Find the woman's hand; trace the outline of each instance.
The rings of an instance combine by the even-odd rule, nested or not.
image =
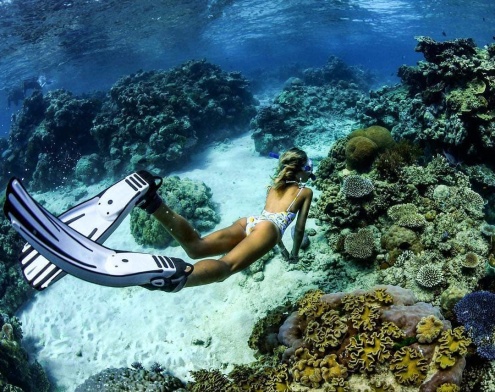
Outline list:
[[[299,257],[298,255],[294,255],[291,251],[291,254],[290,254],[288,262],[292,264],[295,264],[299,262]]]
[[[285,261],[290,262],[290,257],[291,257],[288,251],[282,242],[278,242],[280,243],[278,244],[281,252],[282,257],[284,260]]]

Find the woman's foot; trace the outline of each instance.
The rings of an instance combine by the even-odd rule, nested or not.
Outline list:
[[[153,214],[159,207],[163,201],[161,197],[157,192],[164,180],[160,177],[143,170],[137,172],[139,176],[143,178],[149,185],[149,189],[143,197],[142,200],[137,203],[138,207],[144,210],[149,214]]]

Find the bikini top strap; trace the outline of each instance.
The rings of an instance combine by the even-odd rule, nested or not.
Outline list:
[[[303,185],[299,187],[299,190],[295,197],[291,203],[288,207],[286,211],[289,212],[290,212],[291,209],[293,205],[301,193],[302,191],[305,187],[305,185]]]

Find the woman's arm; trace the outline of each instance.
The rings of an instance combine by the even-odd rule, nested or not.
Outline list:
[[[305,227],[310,207],[312,200],[313,193],[311,189],[307,188],[307,190],[304,201],[299,211],[294,233],[293,244],[291,255],[291,262],[297,262],[300,248],[304,235]]]

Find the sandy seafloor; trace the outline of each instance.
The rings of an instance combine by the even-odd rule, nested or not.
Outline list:
[[[241,272],[221,283],[183,290],[175,294],[146,290],[138,287],[124,288],[109,288],[92,284],[67,276],[46,290],[38,293],[18,314],[23,326],[24,343],[29,352],[44,366],[59,390],[71,391],[90,376],[106,368],[129,366],[137,360],[147,367],[156,361],[183,380],[191,379],[188,372],[202,368],[218,368],[228,371],[233,364],[254,362],[253,351],[246,345],[254,324],[268,310],[313,288],[318,271],[307,273],[295,270],[289,271],[285,262],[277,254],[265,267],[263,280],[258,282]],[[222,220],[217,228],[229,225],[239,217],[261,212],[267,187],[278,160],[260,156],[255,150],[249,133],[236,139],[207,148],[181,171],[173,174],[205,182],[211,189]],[[136,243],[130,232],[128,217],[104,245],[115,249],[139,251],[182,257],[187,257],[180,247],[173,247],[161,250],[143,248]],[[59,191],[34,196],[39,200],[45,200],[48,209],[58,213],[75,203],[74,194],[82,191],[77,189],[61,195]],[[313,158],[324,158],[330,149],[319,143],[312,147],[302,145]],[[107,184],[84,186],[88,191],[86,198],[103,190]],[[292,245],[288,231],[283,239],[288,247]],[[319,230],[311,218],[306,227]]]

